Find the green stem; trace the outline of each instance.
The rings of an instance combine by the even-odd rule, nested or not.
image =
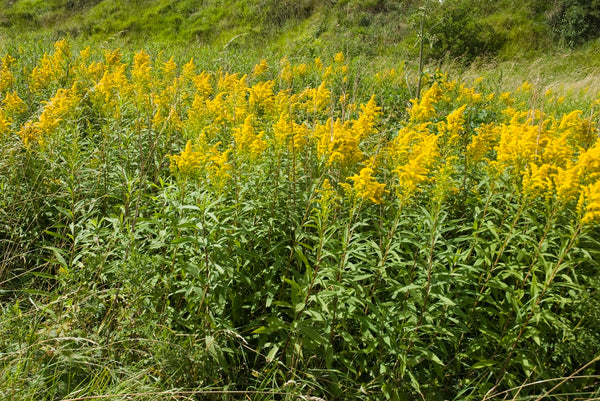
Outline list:
[[[520,326],[519,332],[504,362],[501,370],[498,375],[498,378],[495,385],[499,385],[503,377],[512,356],[520,340],[528,327],[529,323],[535,314],[537,308],[541,302],[545,294],[548,290],[554,279],[565,258],[573,246],[582,227],[581,221],[580,221],[569,241],[561,254],[554,267],[549,278],[545,282],[542,290],[532,306],[530,311],[525,320]]]

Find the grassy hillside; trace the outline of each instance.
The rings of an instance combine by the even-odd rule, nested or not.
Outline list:
[[[128,1],[106,0],[2,0],[0,11],[0,47],[10,52],[20,46],[34,58],[51,50],[55,41],[68,36],[75,48],[96,47],[118,47],[133,52],[142,48],[155,53],[166,51],[181,62],[192,56],[205,67],[218,65],[224,68],[247,69],[263,58],[274,60],[286,56],[298,61],[309,61],[319,56],[329,58],[341,51],[351,60],[372,71],[406,65],[407,73],[416,74],[419,63],[419,46],[423,21],[424,60],[429,72],[441,67],[462,76],[469,75],[490,77],[510,91],[523,78],[540,82],[545,86],[563,86],[568,88],[585,79],[594,85],[598,64],[595,54],[600,45],[594,38],[600,31],[599,7],[594,2],[557,0],[551,2],[536,0],[517,1],[415,0],[394,1],[370,0],[314,1],[268,0],[256,1],[184,0],[175,2],[162,0]]]
[[[175,2],[162,0],[128,1],[106,0],[3,0],[4,6],[0,14],[2,26],[13,31],[33,29],[53,36],[90,37],[101,41],[113,36],[140,43],[147,40],[194,45],[210,45],[223,46],[233,38],[244,48],[265,47],[302,53],[321,52],[332,46],[351,55],[383,55],[414,54],[414,42],[417,37],[421,14],[425,14],[425,40],[431,47],[430,56],[439,57],[448,51],[452,57],[472,57],[498,54],[503,58],[547,49],[569,33],[573,36],[578,33],[567,32],[567,16],[562,17],[561,1],[550,2],[505,0],[492,2],[480,0],[475,1],[451,0],[444,2],[429,0],[415,1],[355,0],[329,1],[301,0],[224,1],[216,0],[184,0]],[[582,31],[579,35],[582,42],[591,36]],[[582,8],[575,11],[590,11]]]

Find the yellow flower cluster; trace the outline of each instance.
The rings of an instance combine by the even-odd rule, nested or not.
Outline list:
[[[336,204],[338,202],[339,198],[335,189],[331,183],[329,179],[325,178],[322,183],[321,188],[317,190],[319,197],[317,201],[320,205],[322,217],[327,217],[332,209]]]
[[[182,151],[170,156],[172,174],[189,182],[209,182],[215,188],[225,191],[228,182],[243,180],[247,172],[273,171],[273,163],[289,172],[286,179],[301,177],[320,177],[322,199],[333,199],[333,192],[348,187],[354,198],[380,205],[387,197],[406,202],[422,193],[440,201],[484,177],[501,181],[529,199],[537,198],[569,207],[579,200],[581,221],[587,224],[596,221],[598,213],[598,183],[600,179],[600,148],[595,109],[570,111],[561,115],[529,109],[523,99],[533,91],[533,85],[525,83],[513,93],[484,93],[480,79],[472,87],[449,80],[442,73],[426,77],[427,85],[419,99],[412,99],[404,120],[394,114],[386,115],[384,121],[392,121],[393,130],[380,126],[385,110],[375,96],[365,97],[349,88],[349,70],[344,54],[337,53],[329,66],[319,58],[310,63],[294,65],[285,57],[275,69],[262,59],[248,75],[223,71],[198,71],[193,59],[179,67],[172,58],[152,58],[144,51],[136,52],[130,64],[118,49],[95,55],[89,48],[73,56],[66,41],[56,42],[53,54],[45,54],[24,78],[25,84],[14,78],[16,60],[8,55],[2,58],[0,66],[0,139],[11,137],[31,149],[34,143],[45,145],[63,137],[61,132],[78,132],[78,120],[86,120],[86,128],[109,123],[110,128],[90,131],[90,135],[106,135],[114,127],[133,130],[138,137],[162,141],[164,153],[178,144],[186,144]],[[396,87],[406,82],[400,71],[390,70],[372,77],[382,88],[390,79]]]
[[[589,185],[584,188],[581,194],[581,204],[584,204],[582,212],[581,222],[585,225],[591,224],[596,222],[600,222],[600,181],[597,181],[593,184]]]
[[[195,147],[189,139],[184,149],[177,155],[168,155],[171,161],[170,168],[171,172],[176,175],[182,177],[185,181],[189,178],[199,178],[208,179],[214,187],[221,191],[231,177],[229,173],[232,168],[228,160],[231,149],[224,151],[218,150],[222,143],[218,142],[211,146],[207,144],[204,137],[198,138],[198,143]],[[200,175],[204,173],[204,177]]]
[[[499,127],[493,123],[487,123],[489,124],[484,124],[475,129],[475,135],[471,138],[471,142],[467,146],[466,156],[471,163],[477,163],[484,160],[496,146],[499,138]]]
[[[60,88],[53,97],[45,103],[43,110],[37,120],[31,120],[26,122],[18,133],[26,147],[36,142],[43,144],[55,133],[61,122],[71,114],[76,108],[80,101],[80,97],[77,92],[76,85],[71,88],[67,89]]]
[[[269,67],[267,60],[268,59],[262,59],[259,63],[254,66],[253,71],[253,77],[259,77],[266,73],[268,71]]]
[[[361,112],[356,120],[349,120],[343,122],[340,118],[333,121],[330,117],[324,125],[318,124],[314,131],[314,137],[317,138],[317,150],[319,155],[325,157],[327,164],[337,164],[344,167],[352,166],[360,162],[365,158],[359,146],[362,141],[374,133],[374,128],[381,114],[381,108],[376,105],[374,97],[371,97],[370,101],[360,106]]]
[[[410,125],[401,129],[398,135],[390,145],[388,151],[392,170],[397,176],[398,182],[395,187],[398,197],[402,199],[407,199],[417,192],[420,185],[427,182],[432,169],[440,156],[438,142],[439,136],[434,133],[429,131],[430,123],[424,123],[416,126]]]
[[[284,111],[280,115],[279,120],[273,125],[273,129],[275,141],[278,147],[283,147],[292,150],[300,150],[307,144],[308,130],[307,125],[301,125],[294,122],[288,112]]]
[[[71,68],[71,53],[70,46],[67,41],[64,39],[55,43],[53,56],[45,53],[40,61],[40,65],[33,68],[30,78],[30,86],[33,92],[37,92],[44,89],[53,82],[55,82],[68,75]]]
[[[416,122],[422,122],[427,121],[436,116],[436,111],[434,106],[441,98],[444,93],[436,81],[430,88],[423,93],[420,99],[411,99],[412,107],[408,109],[410,120]]]
[[[257,113],[262,114],[272,109],[274,105],[274,94],[273,90],[274,88],[275,82],[271,80],[267,81],[262,81],[257,83],[248,89],[249,96],[248,101],[250,108],[254,110]]]
[[[542,197],[547,200],[555,199],[564,204],[577,200],[589,202],[582,222],[587,223],[595,221],[596,201],[593,192],[600,179],[600,144],[597,131],[591,123],[590,118],[584,120],[582,110],[575,110],[557,119],[553,116],[548,116],[538,110],[521,111],[510,107],[502,111],[508,121],[504,123],[493,123],[481,126],[467,148],[467,155],[474,162],[486,161],[497,173],[507,172],[520,182],[523,195],[530,198]],[[526,83],[518,91],[531,91],[531,85]],[[484,157],[496,153],[493,160]]]
[[[172,172],[176,174],[178,173],[184,176],[190,176],[195,174],[199,169],[204,161],[201,153],[193,150],[192,141],[188,140],[184,150],[178,155],[169,155],[171,162],[170,168]]]
[[[373,175],[374,171],[370,168],[366,167],[360,170],[359,174],[347,178],[353,182],[352,189],[357,197],[368,200],[376,204],[380,204],[383,202],[382,197],[387,191],[385,189],[385,184],[377,182]]]
[[[509,123],[500,125],[499,130],[500,139],[496,149],[497,155],[496,160],[499,170],[509,169],[518,172],[522,171],[528,163],[535,161],[538,155],[539,145],[539,127],[528,122],[519,122],[517,113]]]
[[[0,61],[0,94],[5,91],[9,90],[13,86],[15,82],[15,78],[11,70],[11,68],[16,60],[11,56],[7,54]]]
[[[263,139],[264,131],[257,134],[254,129],[253,122],[254,118],[252,114],[249,114],[246,118],[242,126],[234,129],[233,136],[237,150],[241,154],[247,154],[252,159],[254,159],[264,152],[267,147],[267,143]]]
[[[467,105],[466,104],[448,114],[445,121],[440,121],[438,124],[438,130],[441,136],[442,136],[449,146],[453,146],[457,144],[463,131],[463,126],[465,123],[464,113],[466,109]]]
[[[15,117],[19,116],[27,110],[27,105],[23,101],[18,95],[17,92],[7,92],[4,98],[0,104],[0,136],[8,133],[13,122]]]
[[[331,92],[327,89],[325,81],[322,81],[318,88],[313,88],[307,87],[300,95],[300,100],[303,101],[304,108],[307,112],[317,114],[323,112],[327,106],[329,106],[331,96]]]

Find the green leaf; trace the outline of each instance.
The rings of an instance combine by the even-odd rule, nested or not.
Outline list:
[[[275,345],[269,352],[267,355],[266,360],[269,363],[273,361],[279,349],[279,346]]]
[[[60,265],[66,268],[68,267],[68,265],[62,254],[65,251],[61,249],[54,247],[44,247],[47,249],[51,249],[56,259]]]
[[[51,274],[40,272],[32,272],[32,275],[43,278],[56,280],[57,278],[56,276]]]

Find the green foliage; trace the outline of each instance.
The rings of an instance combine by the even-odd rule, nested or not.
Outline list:
[[[600,28],[600,2],[596,0],[557,0],[552,5],[548,22],[555,36],[569,47],[580,45],[588,40],[599,36]]]
[[[459,0],[447,0],[439,5],[435,6],[431,12],[424,10],[428,25],[426,34],[430,43],[429,56],[436,59],[446,58],[463,60],[468,63],[479,57],[492,57],[496,55],[505,43],[505,33],[496,31],[493,26],[481,18],[481,12],[478,8],[478,2]]]
[[[279,53],[292,50],[296,53],[313,57],[324,51],[331,55],[342,49],[351,57],[394,57],[398,59],[415,56],[415,43],[418,39],[420,15],[427,13],[425,35],[429,49],[428,56],[433,60],[458,60],[467,64],[478,58],[493,57],[510,58],[554,49],[555,38],[570,46],[577,46],[595,37],[599,27],[598,7],[597,3],[575,0],[558,0],[554,2],[502,0],[497,2],[452,0],[442,2],[430,0],[424,1],[349,0],[320,2],[312,0],[292,1],[263,0],[259,2],[236,0],[227,4],[216,0],[189,0],[174,2],[160,0],[138,1],[57,0],[49,1],[18,0],[8,3],[0,10],[0,26],[10,35],[17,31],[35,29],[28,33],[49,34],[55,39],[65,36],[92,38],[95,43],[120,39],[126,44],[144,43],[148,38],[193,47],[199,44],[221,51],[234,37],[242,49],[257,52],[269,49]]]

